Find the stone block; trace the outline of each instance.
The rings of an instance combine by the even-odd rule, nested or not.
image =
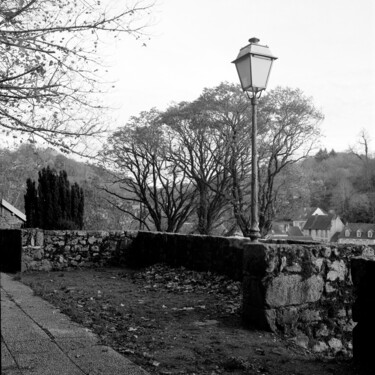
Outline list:
[[[44,254],[44,253],[43,249],[39,248],[37,248],[33,255],[34,260],[41,260],[43,258]]]
[[[304,310],[304,311],[300,313],[300,317],[301,321],[309,323],[310,322],[319,321],[322,319],[320,315],[320,312],[316,310],[312,310],[308,309],[309,310]]]
[[[331,281],[334,281],[338,279],[344,282],[347,271],[347,268],[344,261],[340,260],[341,261],[335,261],[330,264],[329,269],[330,269],[327,275],[327,279]]]
[[[281,259],[280,270],[280,274],[286,266],[287,264],[287,259],[284,255]]]
[[[87,241],[90,245],[94,244],[96,242],[96,238],[94,237],[89,237]]]
[[[323,249],[322,254],[325,258],[329,258],[331,256],[332,252],[331,248],[330,247],[326,247],[324,248]]]
[[[321,297],[324,285],[322,277],[314,275],[304,281],[300,275],[281,275],[271,280],[271,281],[266,287],[266,304],[271,307],[277,307],[293,305],[298,305],[306,303],[318,301]]]
[[[278,323],[282,326],[288,325],[290,326],[294,326],[296,323],[299,317],[299,312],[297,308],[293,307],[291,308],[287,308],[282,311],[279,315],[279,318],[277,319]]]
[[[44,244],[44,232],[40,230],[38,230],[36,231],[35,240],[35,245],[38,246],[43,246]]]
[[[317,353],[321,353],[325,352],[329,349],[328,345],[324,342],[323,341],[319,341],[318,343],[313,346],[313,351]]]
[[[329,294],[335,292],[337,289],[333,287],[332,287],[331,283],[327,282],[325,285],[325,290],[327,294]]]
[[[297,345],[306,349],[308,348],[310,339],[309,338],[307,335],[302,332],[298,331],[295,337],[295,342]]]
[[[325,324],[321,324],[319,329],[317,330],[316,335],[318,337],[327,337],[329,334],[330,333],[326,325]]]
[[[293,264],[293,265],[285,267],[285,269],[287,272],[294,273],[299,273],[303,270],[302,269],[301,265],[300,265],[296,263]]]
[[[324,264],[324,259],[322,258],[318,258],[313,261],[313,264],[318,272],[319,272],[322,270],[323,262]]]
[[[338,339],[333,337],[328,342],[328,346],[336,353],[342,350],[343,346],[342,341]]]

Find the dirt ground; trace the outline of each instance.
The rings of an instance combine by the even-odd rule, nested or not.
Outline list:
[[[160,264],[143,270],[115,269],[104,269],[46,273],[40,272],[21,274],[21,281],[32,287],[35,292],[53,304],[77,322],[89,328],[101,337],[102,341],[153,374],[167,375],[171,374],[212,375],[219,374],[248,375],[258,374],[273,375],[321,375],[329,374],[352,375],[357,374],[350,360],[320,358],[307,351],[295,346],[293,341],[275,335],[271,333],[241,327],[240,311],[241,297],[241,284],[211,273],[198,273],[181,268],[173,270]]]

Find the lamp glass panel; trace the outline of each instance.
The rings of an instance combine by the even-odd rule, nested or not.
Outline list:
[[[236,66],[237,70],[243,90],[244,90],[248,89],[251,85],[250,59],[249,55],[244,57],[237,61],[236,62]]]
[[[263,57],[262,56],[252,55],[251,58],[251,65],[252,73],[253,87],[266,89],[264,88],[266,88],[269,75],[271,68],[272,63],[272,59]]]

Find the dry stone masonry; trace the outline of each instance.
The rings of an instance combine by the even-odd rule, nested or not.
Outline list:
[[[35,270],[41,270],[45,271],[108,266],[114,264],[116,260],[116,250],[127,238],[131,239],[136,236],[136,232],[119,232],[115,231],[111,232],[101,231],[92,232],[80,231],[52,231],[30,230],[24,230],[22,233],[23,253],[22,260],[22,271]]]
[[[348,355],[352,352],[352,331],[355,324],[352,316],[353,288],[350,270],[350,261],[354,256],[363,255],[372,258],[375,251],[371,248],[362,247],[292,244],[287,245],[277,244],[258,244],[244,253],[243,306],[243,315],[245,323],[279,332],[291,337],[299,345],[315,352],[333,355],[341,354]]]
[[[371,247],[342,245],[338,246],[312,243],[251,243],[248,239],[130,231],[119,232],[51,231],[26,230],[22,231],[23,245],[22,270],[45,270],[45,271],[104,266],[123,266],[142,267],[157,263],[165,263],[171,266],[180,266],[199,271],[210,271],[225,275],[243,282],[243,320],[245,324],[274,331],[286,335],[302,347],[324,355],[350,355],[352,351],[352,333],[354,325],[352,307],[354,300],[350,260],[357,256],[374,259],[374,251]]]

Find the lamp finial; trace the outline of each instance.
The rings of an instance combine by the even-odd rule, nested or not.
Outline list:
[[[249,42],[253,44],[257,44],[260,40],[258,38],[254,37],[250,39],[249,38]]]

